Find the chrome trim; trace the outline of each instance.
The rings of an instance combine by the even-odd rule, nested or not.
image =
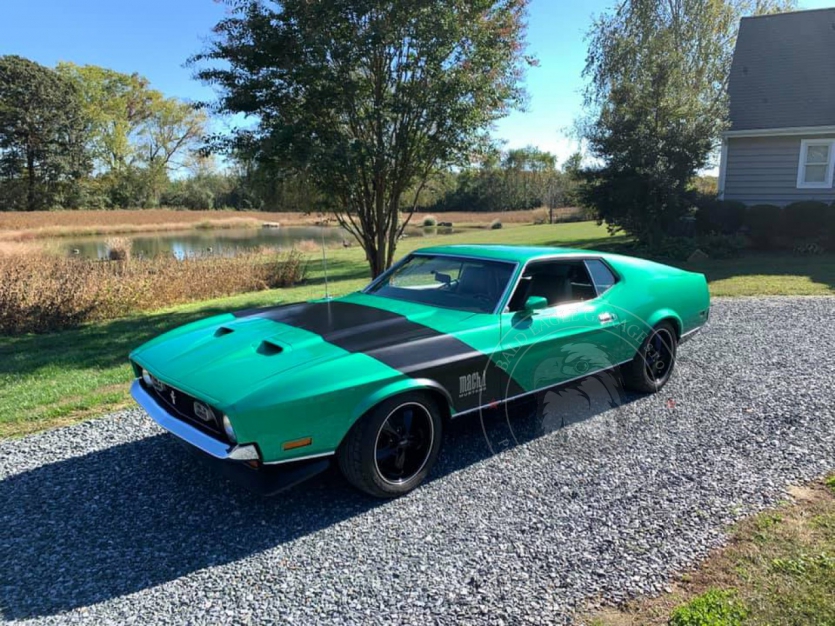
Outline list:
[[[513,279],[519,268],[521,262],[508,259],[495,259],[465,254],[459,254],[424,252],[419,250],[409,254],[396,263],[361,290],[361,293],[368,295],[376,295],[367,291],[387,277],[410,259],[416,256],[433,256],[452,258],[459,258],[501,263],[513,266],[508,283],[497,302],[497,305],[491,313],[474,313],[477,314],[497,314],[503,311],[504,300],[508,297],[510,285],[516,286]],[[438,308],[448,308],[424,303],[412,303]],[[449,309],[454,310],[462,311],[459,309]]]
[[[234,459],[232,455],[239,447],[233,447],[212,437],[183,421],[174,417],[162,408],[142,386],[139,379],[135,379],[130,390],[131,394],[136,401],[149,415],[159,425],[169,432],[213,457],[220,459]]]
[[[610,370],[630,362],[634,359],[634,357],[595,371],[585,373],[579,376],[557,383],[519,394],[494,403],[490,403],[482,405],[456,413],[450,417],[454,420],[460,416],[484,409],[494,404],[505,404],[518,399],[541,392],[545,390],[565,385],[578,380],[598,374],[598,373]]]
[[[693,336],[705,326],[705,323],[690,330],[685,333],[683,333],[679,339],[679,343],[689,340]]]
[[[598,260],[603,262],[613,274],[617,280],[613,287],[622,281],[623,277],[603,258],[594,254],[569,252],[565,253],[547,255],[531,258],[525,261],[513,285],[513,292],[523,277],[528,266],[532,263],[548,261],[567,260],[579,260],[584,262],[584,268],[586,260]],[[593,278],[587,267],[586,268],[596,295],[593,299],[583,302],[593,302],[609,291],[608,290],[602,294],[598,293],[598,290]],[[508,308],[510,297],[500,310],[503,313],[509,312]],[[577,304],[573,302],[553,306],[547,308],[555,308],[555,306],[563,306],[567,304]]]
[[[335,450],[330,452],[320,453],[300,457],[296,457],[289,459],[285,459],[276,461],[264,462],[261,464],[266,465],[277,465],[294,462],[324,457],[331,456],[335,454]]]

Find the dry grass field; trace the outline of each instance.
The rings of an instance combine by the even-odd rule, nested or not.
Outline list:
[[[109,261],[62,257],[48,254],[31,254],[0,257],[0,334],[10,335],[34,332],[39,333],[71,328],[87,322],[115,318],[144,310],[157,309],[179,303],[294,285],[305,278],[307,260],[301,252],[294,250],[279,254],[266,250],[247,253],[233,257],[207,256],[181,260],[168,256],[146,259],[131,259],[129,246],[120,248],[113,245]]]
[[[265,222],[279,223],[283,226],[337,224],[332,216],[315,213],[238,211],[192,211],[165,209],[140,209],[134,210],[82,210],[66,211],[0,212],[0,241],[11,242],[23,242],[28,240],[68,236],[117,234],[141,232],[198,229],[259,227]],[[498,219],[505,224],[531,224],[538,220],[547,219],[547,212],[544,208],[524,211],[480,213],[466,212],[438,213],[435,217],[440,221],[451,222],[455,225],[485,226]],[[409,224],[419,226],[428,213],[415,213]],[[555,210],[560,218],[576,213],[576,209],[564,208]]]

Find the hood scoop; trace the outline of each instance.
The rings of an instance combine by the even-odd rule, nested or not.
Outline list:
[[[257,353],[266,356],[272,356],[280,353],[284,350],[281,346],[268,340],[263,340],[260,344],[256,350]]]
[[[233,333],[235,331],[232,329],[227,327],[221,326],[214,332],[214,337],[219,337]]]

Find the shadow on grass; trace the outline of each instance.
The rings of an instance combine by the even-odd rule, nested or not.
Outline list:
[[[689,270],[704,273],[710,282],[740,277],[768,276],[781,277],[806,277],[815,283],[828,286],[830,290],[835,291],[835,254],[827,254],[815,256],[797,256],[787,253],[750,253],[737,259],[723,259],[709,260],[697,263],[670,263]]]
[[[21,619],[51,615],[94,604],[160,585],[207,567],[227,564],[272,549],[369,511],[383,503],[351,489],[334,468],[296,488],[269,499],[250,495],[205,470],[170,435],[158,435],[36,468],[0,482],[0,521],[5,539],[0,545],[0,611],[5,619]],[[430,479],[437,480],[501,451],[524,444],[567,424],[544,417],[542,398],[514,402],[507,412],[502,409],[484,413],[481,425],[475,413],[449,423],[440,459]],[[588,401],[587,411],[574,413],[573,422],[592,418],[611,405],[604,397],[601,402]],[[432,497],[418,489],[410,498]]]

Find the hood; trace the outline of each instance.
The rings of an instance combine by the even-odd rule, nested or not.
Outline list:
[[[371,306],[366,296],[358,295],[330,301],[319,301],[243,311],[211,318],[176,329],[142,346],[131,355],[132,359],[166,382],[221,407],[231,404],[269,379],[294,370],[294,374],[327,360],[339,359],[357,351],[389,363],[393,355],[398,361],[421,346],[430,349],[447,334],[431,328],[437,321],[456,326],[473,314],[437,309],[421,305],[399,312]],[[374,305],[390,302],[374,297]]]

